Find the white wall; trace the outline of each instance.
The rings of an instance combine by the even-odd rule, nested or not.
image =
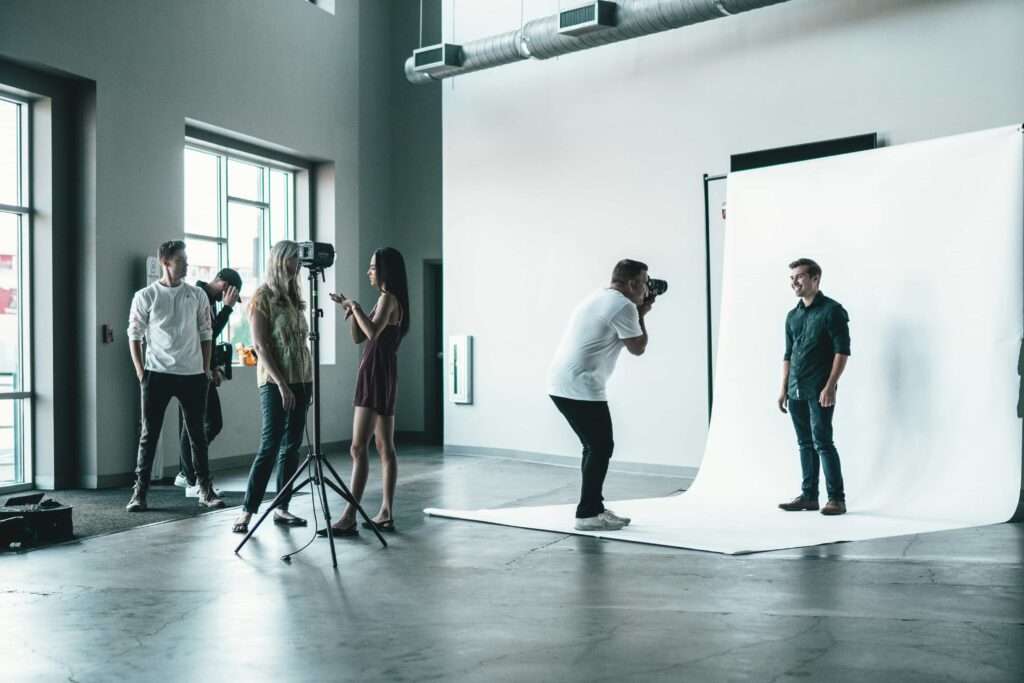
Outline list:
[[[867,0],[844,2],[793,1],[783,5],[545,61],[535,60],[463,76],[441,85],[444,101],[444,234],[446,334],[475,334],[475,405],[447,407],[445,443],[576,456],[580,447],[544,393],[546,369],[569,311],[586,292],[605,284],[614,261],[624,256],[648,261],[653,276],[669,279],[672,288],[649,315],[650,347],[644,358],[623,357],[610,387],[618,460],[696,467],[703,453],[707,415],[702,172],[727,172],[730,154],[875,131],[893,144],[1024,121],[1024,4],[1016,0]],[[471,3],[447,1],[445,38],[458,43],[510,30],[521,23],[518,0]],[[559,0],[526,0],[526,20],[556,12]],[[774,401],[778,386],[749,387],[751,401]],[[779,263],[779,298],[788,298],[786,263]],[[750,342],[776,347],[781,360],[782,339],[774,337]]]
[[[186,117],[277,144],[298,154],[334,162],[333,205],[326,208],[317,239],[336,242],[340,260],[330,289],[357,293],[363,280],[365,243],[378,243],[390,217],[386,210],[389,175],[378,173],[363,148],[387,158],[391,139],[386,125],[371,126],[366,117],[377,116],[388,91],[364,83],[359,62],[377,56],[365,46],[387,44],[389,2],[338,2],[334,16],[302,0],[175,0],[171,2],[139,2],[132,0],[10,0],[0,3],[0,57],[38,68],[77,75],[96,82],[95,167],[95,234],[83,235],[82,300],[80,395],[65,397],[80,406],[79,473],[83,485],[110,484],[133,468],[138,419],[138,397],[124,332],[131,294],[140,284],[142,263],[161,241],[181,234],[183,222],[183,138]],[[214,459],[254,452],[259,437],[254,370],[244,368],[222,391],[226,429],[210,450]],[[324,368],[324,441],[341,440],[350,437],[352,389],[357,352],[350,344],[338,344],[336,365]],[[95,341],[104,322],[116,329],[115,344],[102,345]]]

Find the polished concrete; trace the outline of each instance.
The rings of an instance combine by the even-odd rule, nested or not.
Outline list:
[[[396,533],[384,550],[370,534],[338,540],[339,568],[331,570],[327,542],[320,538],[288,565],[279,556],[308,542],[311,529],[284,530],[266,524],[238,557],[231,552],[239,538],[229,532],[235,509],[146,527],[49,549],[0,557],[0,680],[79,681],[279,680],[286,681],[683,681],[1022,681],[1024,670],[1024,526],[1008,525],[733,557],[425,517],[419,511],[430,505],[456,508],[572,501],[579,476],[573,469],[484,457],[443,456],[433,449],[402,450]],[[612,472],[605,493],[612,498],[665,495],[686,485],[685,480]],[[374,513],[380,483],[374,466],[365,503]],[[302,496],[291,506],[296,513],[309,515],[310,496]],[[217,484],[234,489],[245,474],[237,472]]]

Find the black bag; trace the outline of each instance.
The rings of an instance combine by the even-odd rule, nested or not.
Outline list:
[[[230,343],[223,342],[213,345],[211,367],[220,369],[227,380],[232,380],[232,363],[233,349]]]

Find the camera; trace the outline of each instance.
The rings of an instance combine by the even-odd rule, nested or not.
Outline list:
[[[667,281],[653,278],[649,278],[647,283],[648,289],[648,295],[646,300],[651,300],[655,297],[663,294],[667,291],[668,287]]]
[[[301,264],[306,267],[316,270],[322,270],[330,267],[334,263],[335,257],[335,250],[332,244],[308,241],[297,244],[299,248],[299,253],[298,257]]]

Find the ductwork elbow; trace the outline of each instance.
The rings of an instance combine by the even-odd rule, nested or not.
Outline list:
[[[416,71],[414,57],[410,57],[405,61],[404,70],[407,81],[413,84],[423,84],[435,81],[428,74]]]

